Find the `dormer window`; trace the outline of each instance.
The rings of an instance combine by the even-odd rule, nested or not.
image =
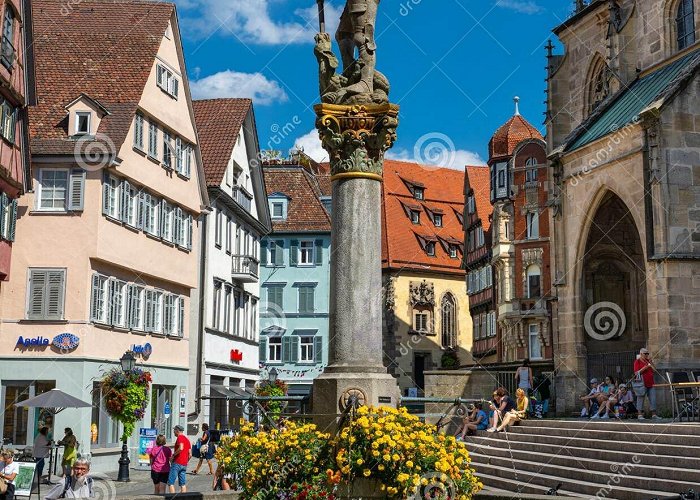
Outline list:
[[[467,209],[469,214],[474,214],[475,212],[475,199],[473,194],[472,194],[468,196],[467,205]]]
[[[157,79],[157,84],[161,89],[172,97],[178,99],[179,81],[171,71],[162,64],[158,64],[156,77]]]
[[[272,205],[272,218],[282,218],[284,217],[284,213],[283,209],[284,207],[282,202],[273,202]]]
[[[424,188],[420,187],[414,187],[413,193],[416,200],[423,200],[424,198]]]
[[[91,119],[92,113],[88,112],[76,112],[75,121],[75,135],[89,135],[90,131]]]
[[[411,221],[412,223],[417,225],[420,224],[420,212],[419,212],[416,210],[411,210],[410,213]]]
[[[456,259],[457,257],[458,259],[458,253],[457,246],[452,244],[450,244],[449,247],[449,252],[450,258]]]
[[[277,195],[272,196],[268,197],[269,203],[269,207],[271,219],[275,221],[281,221],[287,219],[287,210],[288,202],[287,198],[283,195],[278,193]]]
[[[435,256],[435,242],[426,242],[425,248],[426,254],[429,256]]]
[[[433,220],[435,227],[442,227],[443,225],[443,218],[441,214],[434,214],[433,216]]]

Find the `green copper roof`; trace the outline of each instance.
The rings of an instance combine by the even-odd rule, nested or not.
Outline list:
[[[625,90],[598,116],[593,118],[581,127],[585,130],[570,144],[566,147],[566,151],[571,151],[577,149],[621,128],[635,120],[641,111],[657,99],[692,61],[696,57],[700,54],[700,50],[696,50],[634,82]]]

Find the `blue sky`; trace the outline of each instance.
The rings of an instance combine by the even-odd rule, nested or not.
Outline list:
[[[392,87],[390,98],[401,106],[399,137],[391,156],[460,168],[466,163],[474,164],[486,160],[488,141],[495,130],[514,113],[513,96],[519,95],[521,113],[535,126],[542,129],[545,93],[545,45],[548,39],[556,40],[550,30],[570,16],[573,3],[566,0],[382,0],[377,21],[378,67],[390,80]],[[313,53],[313,36],[317,29],[316,0],[175,0],[177,4],[189,74],[195,97],[253,97],[261,148],[271,147],[286,152],[296,144],[303,146],[306,152],[320,160],[324,158],[314,131],[313,104],[318,102],[317,66]],[[326,1],[327,21],[333,31],[344,1]]]

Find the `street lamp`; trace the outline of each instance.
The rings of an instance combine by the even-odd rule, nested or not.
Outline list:
[[[273,367],[269,370],[268,375],[268,379],[271,384],[275,384],[278,378],[278,371],[276,367]]]
[[[122,482],[126,482],[130,481],[129,474],[129,463],[130,465],[129,453],[127,444],[127,440],[126,436],[123,440],[121,454],[119,460],[118,459],[119,467],[117,481]],[[126,374],[133,370],[136,363],[136,359],[132,351],[126,351],[120,359],[121,367],[125,374]]]

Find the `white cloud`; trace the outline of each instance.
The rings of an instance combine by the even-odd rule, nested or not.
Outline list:
[[[252,98],[257,105],[267,105],[277,102],[284,102],[288,100],[287,94],[277,81],[268,79],[260,73],[245,73],[229,70],[225,70],[190,82],[192,92],[194,99],[202,99],[228,97]]]
[[[541,12],[545,9],[539,5],[532,0],[498,0],[497,6],[515,11],[519,13],[528,14],[536,14]]]
[[[188,35],[197,38],[207,38],[216,33],[223,36],[236,38],[245,43],[264,45],[273,45],[295,43],[313,43],[313,38],[318,29],[318,13],[316,0],[304,0],[309,6],[292,10],[283,6],[290,0],[175,0],[181,10],[181,17],[187,21],[181,23]],[[337,25],[341,12],[340,8],[326,2],[325,11],[327,30],[332,33]],[[277,13],[285,10],[291,13],[284,19],[273,19],[271,12]]]
[[[294,149],[301,150],[307,155],[318,162],[329,162],[329,155],[322,147],[318,131],[314,129],[308,133],[296,139],[294,145]]]

